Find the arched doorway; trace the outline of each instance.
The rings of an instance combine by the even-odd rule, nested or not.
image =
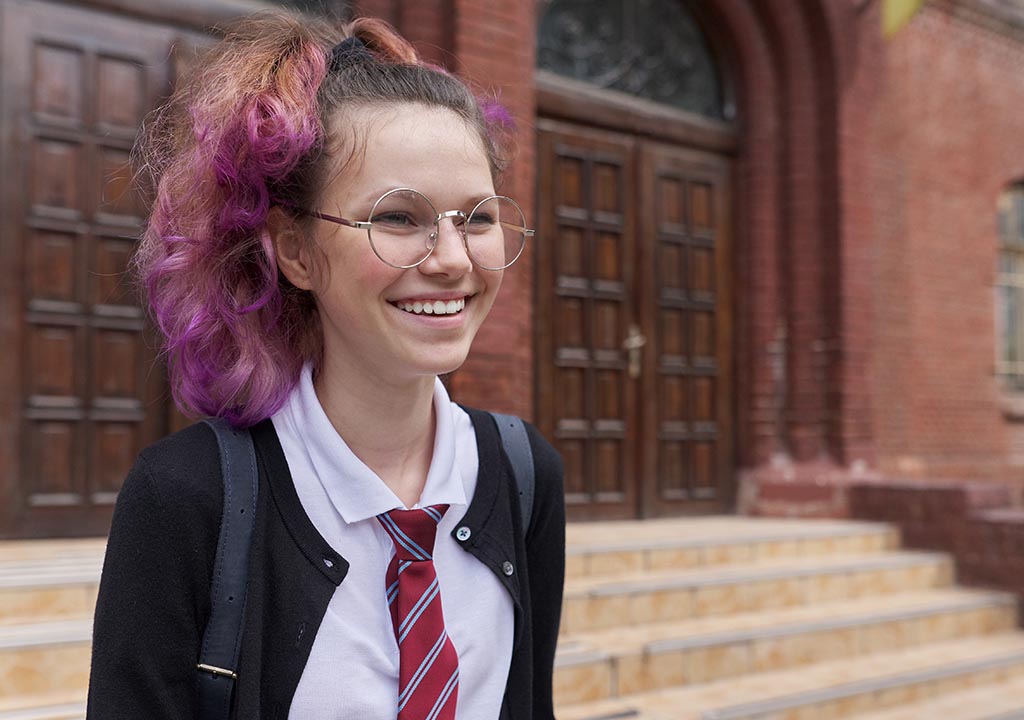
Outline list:
[[[552,0],[541,7],[538,38],[538,226],[536,296],[537,422],[565,458],[567,500],[573,519],[644,517],[727,510],[733,506],[733,462],[732,159],[736,146],[731,95],[716,58],[694,18],[675,0],[594,3],[577,0]]]

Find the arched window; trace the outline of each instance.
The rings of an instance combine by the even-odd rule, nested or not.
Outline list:
[[[620,91],[716,119],[731,119],[735,112],[724,96],[719,70],[706,39],[685,7],[684,0],[546,0],[541,4],[538,31],[538,65],[541,69],[608,89]]]
[[[998,203],[998,220],[1000,239],[996,294],[997,373],[1001,375],[1008,390],[1024,391],[1024,182],[1012,186],[1002,193]]]

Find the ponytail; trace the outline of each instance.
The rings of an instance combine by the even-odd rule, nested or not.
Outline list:
[[[266,227],[273,185],[284,181],[304,159],[319,149],[323,134],[317,107],[317,91],[324,78],[326,33],[277,13],[256,17],[236,29],[195,64],[168,104],[148,122],[135,154],[155,184],[155,198],[149,222],[134,261],[157,326],[166,340],[166,353],[174,399],[186,414],[221,416],[241,427],[257,422],[281,405],[293,383],[282,382],[282,378],[296,378],[303,363],[314,358],[317,344],[310,342],[312,299],[280,287],[273,245]]]

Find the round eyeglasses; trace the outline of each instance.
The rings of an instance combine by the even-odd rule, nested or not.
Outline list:
[[[385,193],[373,204],[368,221],[356,221],[316,211],[301,211],[307,215],[345,226],[366,230],[371,247],[379,259],[387,265],[400,269],[414,268],[424,262],[436,248],[442,219],[450,219],[462,238],[467,254],[474,264],[484,270],[497,271],[511,266],[522,254],[527,237],[532,237],[536,232],[526,227],[525,215],[517,203],[507,196],[490,196],[478,202],[468,214],[458,209],[438,213],[431,202],[421,193],[410,188],[396,188]]]

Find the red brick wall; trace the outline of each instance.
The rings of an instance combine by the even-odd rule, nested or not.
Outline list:
[[[871,375],[878,468],[883,472],[903,475],[1002,476],[1007,455],[1006,425],[1000,410],[1000,392],[994,377],[993,289],[997,247],[996,198],[1006,185],[1024,174],[1024,80],[1024,44],[960,19],[939,8],[929,7],[888,42],[879,37],[874,13],[863,18],[857,77],[843,104],[865,142],[853,144],[862,159],[844,180],[850,192],[845,235],[866,244],[874,254]],[[857,115],[862,104],[871,108],[870,116]]]

